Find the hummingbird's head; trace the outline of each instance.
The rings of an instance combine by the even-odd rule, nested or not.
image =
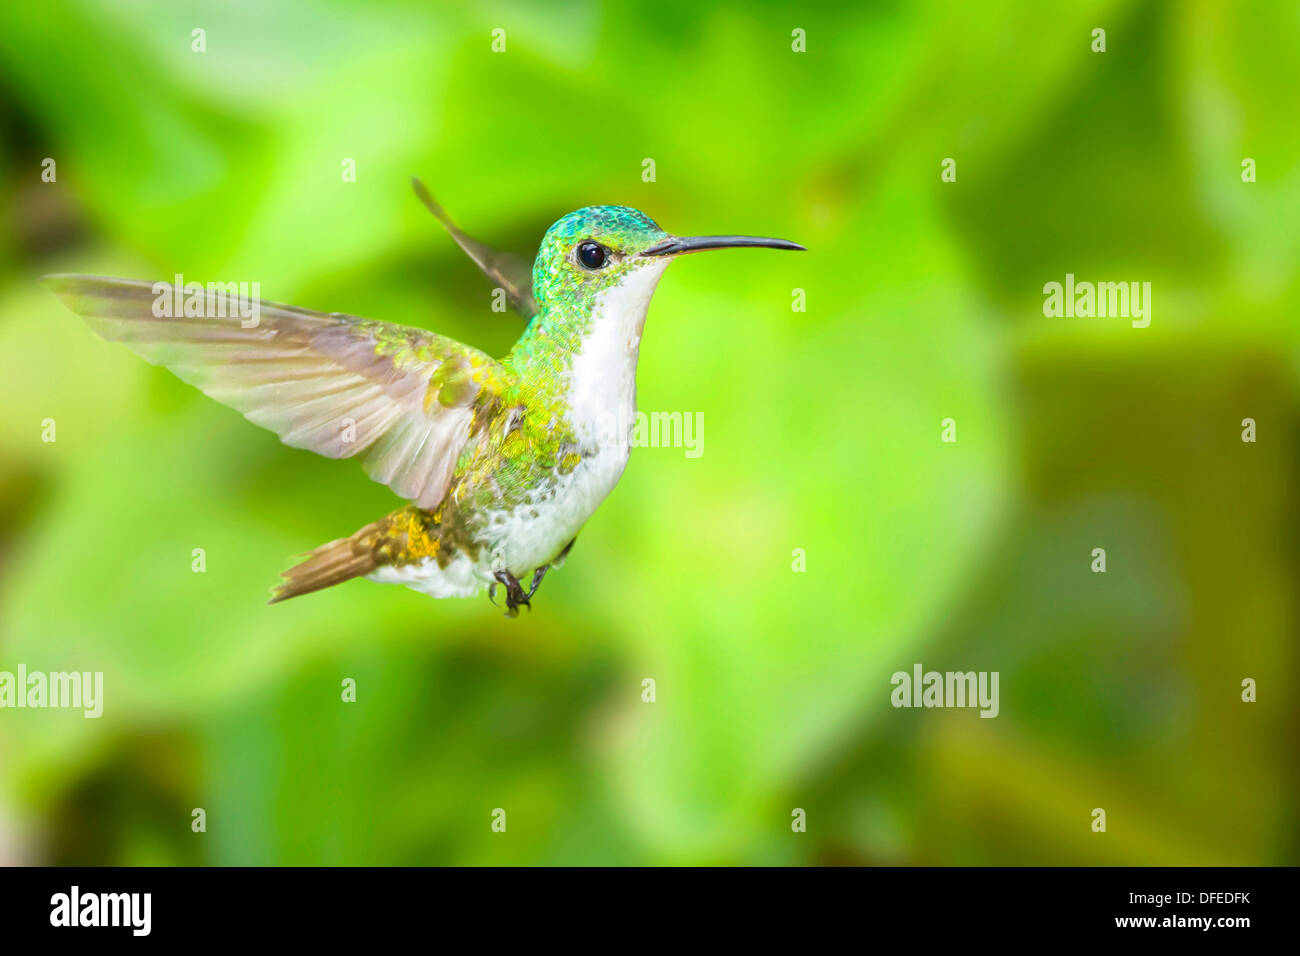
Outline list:
[[[600,292],[620,286],[636,272],[657,266],[655,273],[661,272],[663,263],[640,255],[643,251],[668,238],[668,234],[642,212],[626,206],[593,206],[579,209],[562,217],[549,228],[542,241],[533,269],[533,293],[540,307],[566,305],[582,307],[585,313]]]
[[[588,311],[600,292],[626,286],[646,287],[646,297],[669,261],[677,255],[704,250],[748,246],[801,250],[805,247],[785,240],[743,236],[710,236],[683,238],[669,235],[644,213],[626,206],[591,206],[571,212],[554,223],[543,238],[533,269],[533,293],[540,307],[572,303]]]

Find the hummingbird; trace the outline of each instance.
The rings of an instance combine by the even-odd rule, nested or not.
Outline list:
[[[504,588],[507,617],[528,606],[547,572],[563,563],[585,523],[617,484],[628,462],[640,343],[650,300],[667,265],[679,255],[741,246],[803,251],[804,246],[782,239],[734,235],[682,237],[667,233],[642,211],[619,205],[590,206],[565,214],[546,230],[532,266],[464,234],[417,178],[415,194],[528,323],[514,347],[502,359],[420,328],[258,301],[251,313],[227,309],[219,288],[71,274],[46,276],[44,283],[106,340],[118,342],[278,435],[283,443],[333,458],[360,457],[367,474],[408,502],[390,514],[304,554],[304,560],[282,573],[269,604],[359,578],[403,585],[436,598],[470,597]],[[172,296],[187,303],[183,311],[157,307]]]

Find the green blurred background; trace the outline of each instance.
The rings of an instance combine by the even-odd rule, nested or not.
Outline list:
[[[837,10],[746,2],[483,4],[59,0],[0,9],[0,670],[103,670],[106,712],[0,710],[0,862],[151,864],[812,864],[1294,864],[1298,853],[1296,653],[1300,200],[1300,16],[1294,3],[881,3]],[[295,451],[120,347],[105,344],[33,280],[49,271],[260,282],[265,298],[428,327],[501,355],[522,329],[518,316],[491,312],[489,286],[410,194],[417,173],[471,233],[529,256],[550,221],[585,203],[633,204],[676,233],[747,232],[802,240],[809,254],[717,253],[674,264],[652,304],[638,377],[641,409],[704,413],[704,456],[644,447],[527,615],[508,621],[485,600],[439,601],[360,581],[272,608],[263,603],[290,555],[352,531],[398,503],[357,467]],[[1001,714],[892,709],[890,675],[920,662],[928,669],[999,671]],[[1043,317],[1043,285],[1070,272],[1082,279],[1153,282],[1152,323]],[[1239,700],[1244,677],[1258,681],[1258,703]],[[1089,571],[1094,547],[1107,550],[1107,573]],[[1244,417],[1258,422],[1258,443],[1240,441]],[[791,832],[792,809],[807,810],[807,833]],[[940,182],[943,158],[956,159],[957,182]],[[207,573],[191,572],[192,549],[206,549]],[[1091,832],[1095,807],[1108,811],[1108,832]],[[1242,158],[1256,160],[1258,182],[1241,181]],[[507,810],[507,833],[491,832],[493,809]],[[351,677],[359,700],[341,703],[340,681]]]

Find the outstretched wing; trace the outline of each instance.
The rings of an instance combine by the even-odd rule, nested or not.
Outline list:
[[[429,191],[422,181],[413,177],[412,184],[418,198],[440,222],[465,253],[473,260],[490,280],[505,291],[512,304],[526,319],[530,319],[539,311],[532,294],[531,267],[517,256],[497,250],[469,236],[459,229]]]
[[[280,436],[286,444],[337,459],[361,455],[368,475],[422,508],[433,508],[443,498],[459,454],[474,426],[475,408],[492,399],[507,373],[487,354],[423,330],[334,313],[330,314],[254,300],[243,302],[215,287],[185,286],[180,295],[171,284],[79,275],[46,276],[45,283],[107,340],[119,342]]]

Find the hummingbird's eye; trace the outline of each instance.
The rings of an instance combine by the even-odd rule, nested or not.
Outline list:
[[[599,269],[606,265],[610,256],[610,249],[592,240],[585,240],[577,246],[576,252],[578,260],[584,268],[594,271]]]

